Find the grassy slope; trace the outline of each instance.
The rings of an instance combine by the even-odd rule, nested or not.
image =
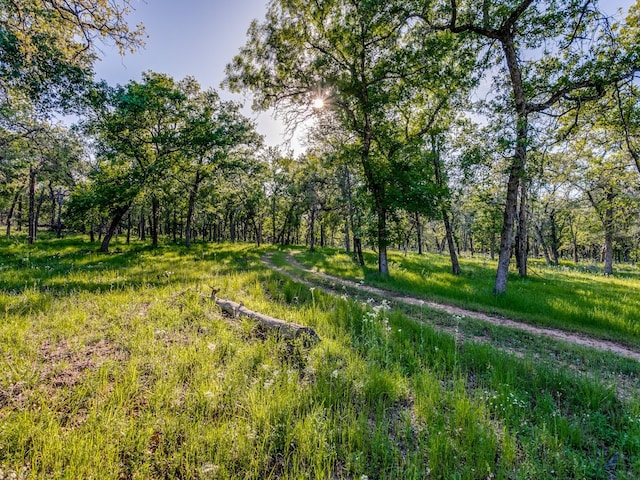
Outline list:
[[[410,321],[380,304],[366,305],[352,299],[336,299],[291,282],[263,267],[258,260],[261,250],[239,245],[197,246],[188,252],[178,247],[163,247],[154,251],[138,246],[110,255],[97,255],[93,246],[74,239],[29,246],[0,239],[0,363],[0,477],[14,472],[25,478],[421,478],[608,478],[607,462],[615,453],[617,460],[608,463],[621,479],[640,475],[640,403],[638,398],[619,400],[610,386],[527,359],[518,359],[487,346],[455,342],[455,338]],[[323,340],[315,348],[289,345],[263,333],[247,322],[228,322],[198,292],[206,293],[210,285],[221,287],[220,296],[243,301],[249,308],[315,327]]]
[[[495,263],[484,259],[462,258],[461,262],[463,273],[459,276],[451,275],[448,256],[430,254],[426,255],[391,253],[391,278],[381,278],[373,267],[360,268],[345,254],[330,249],[314,253],[300,251],[297,258],[307,265],[328,273],[359,281],[364,280],[369,284],[425,298],[457,305],[475,310],[496,313],[536,324],[583,332],[603,338],[616,340],[636,347],[640,347],[640,271],[634,267],[620,267],[613,278],[590,272],[588,268],[574,268],[568,265],[557,268],[550,268],[537,261],[532,261],[529,277],[523,279],[514,274],[510,276],[507,294],[502,296],[493,295],[492,290],[495,273]],[[370,252],[366,257],[367,266],[376,266],[376,258]]]

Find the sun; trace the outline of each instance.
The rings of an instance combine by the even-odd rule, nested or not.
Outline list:
[[[320,97],[317,97],[313,99],[312,105],[314,109],[319,110],[323,108],[325,104],[325,103],[324,99]]]

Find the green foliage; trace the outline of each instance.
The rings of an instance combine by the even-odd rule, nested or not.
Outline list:
[[[141,26],[130,29],[125,20],[130,8],[128,0],[122,2],[75,0],[70,2],[31,0],[3,1],[0,5],[2,20],[0,24],[0,88],[5,95],[25,96],[35,103],[41,113],[50,114],[52,108],[67,107],[79,100],[80,95],[87,92],[93,75],[93,64],[97,57],[96,40],[112,42],[119,48],[121,53],[139,47],[142,42],[143,30]]]
[[[84,130],[97,140],[97,164],[88,192],[92,202],[76,202],[75,211],[83,204],[105,213],[112,221],[102,249],[107,249],[109,239],[123,216],[141,194],[146,193],[151,200],[156,217],[153,222],[152,239],[157,244],[158,226],[158,207],[161,198],[166,201],[180,192],[188,198],[187,229],[187,246],[189,246],[193,216],[199,188],[220,169],[234,170],[246,164],[250,168],[246,148],[260,145],[260,140],[251,122],[240,114],[238,105],[230,102],[222,102],[214,90],[201,91],[199,84],[191,77],[178,82],[164,74],[146,71],[141,82],[131,81],[127,85],[114,88],[104,87],[102,94],[105,103],[96,108],[93,117],[84,123]]]

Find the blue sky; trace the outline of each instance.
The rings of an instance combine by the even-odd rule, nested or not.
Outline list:
[[[220,87],[225,67],[246,41],[246,32],[252,19],[263,20],[266,10],[266,0],[235,0],[231,1],[213,0],[132,0],[132,6],[136,9],[129,17],[129,24],[143,23],[148,36],[145,48],[121,58],[115,48],[102,47],[102,60],[95,65],[97,78],[104,79],[111,84],[124,84],[133,79],[139,81],[142,72],[150,70],[168,74],[177,80],[193,75],[204,88],[213,87],[226,99],[236,100],[245,103],[244,114],[257,122],[259,133],[264,134],[269,145],[283,144],[284,127],[267,112],[255,113],[250,110],[250,99],[223,91]],[[296,151],[302,150],[298,144],[293,144]]]
[[[219,91],[223,98],[237,100],[245,103],[244,114],[256,121],[259,132],[265,136],[268,145],[278,145],[284,142],[284,129],[281,123],[272,117],[270,113],[253,113],[250,109],[250,99],[232,95],[221,90],[220,83],[223,79],[225,66],[245,42],[247,28],[253,19],[263,20],[268,0],[131,0],[135,10],[129,18],[129,24],[144,23],[147,35],[146,47],[134,53],[121,57],[115,49],[104,47],[102,53],[103,60],[96,64],[96,76],[112,84],[124,84],[133,79],[139,80],[143,71],[151,70],[168,74],[178,80],[188,76],[194,76],[204,88],[212,87]],[[600,0],[600,7],[610,14],[614,14],[619,7],[626,11],[634,0]],[[302,150],[300,143],[294,140],[292,146],[297,153]]]

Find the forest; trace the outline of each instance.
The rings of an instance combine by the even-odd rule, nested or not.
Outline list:
[[[222,102],[214,89],[202,89],[195,78],[176,79],[149,70],[142,79],[115,86],[91,82],[92,47],[102,35],[128,49],[138,46],[141,32],[129,31],[119,16],[101,30],[82,14],[77,19],[61,17],[57,51],[43,50],[51,26],[42,19],[42,33],[23,37],[25,27],[16,16],[11,44],[4,48],[1,218],[7,234],[24,229],[33,243],[40,229],[86,233],[106,251],[113,235],[136,236],[157,246],[159,236],[189,246],[194,241],[250,241],[258,243],[344,246],[347,252],[364,246],[377,249],[379,272],[389,275],[386,248],[449,253],[454,273],[459,272],[457,255],[479,253],[499,258],[494,292],[506,292],[506,274],[511,258],[522,276],[527,276],[527,258],[536,257],[558,266],[560,259],[603,264],[604,274],[612,274],[614,262],[637,261],[640,244],[638,217],[638,154],[637,9],[632,8],[623,24],[601,15],[590,2],[551,3],[523,2],[515,9],[499,2],[465,6],[434,5],[342,6],[326,2],[319,6],[273,5],[267,22],[251,24],[246,45],[228,64],[226,87],[253,92],[255,109],[278,108],[291,127],[307,122],[308,150],[296,156],[274,147],[264,147],[252,124],[233,102]],[[71,129],[54,121],[54,112],[76,112],[80,119]],[[88,40],[73,44],[80,30]]]
[[[270,0],[265,17],[248,24],[245,45],[230,55],[220,89],[151,69],[121,85],[96,78],[94,67],[105,44],[125,54],[144,48],[145,28],[127,21],[135,4],[129,0],[18,0],[0,2],[0,223],[5,229],[0,245],[0,365],[0,478],[604,478],[636,478],[640,473],[640,322],[638,261],[640,257],[640,1],[615,17],[603,12],[596,0],[372,0]],[[217,291],[244,306],[317,329],[319,345],[282,339],[245,319],[236,325],[215,307]],[[223,90],[251,96],[253,111],[276,113],[291,134],[304,134],[304,152],[267,144],[239,102],[224,100]],[[594,351],[581,338],[595,338]]]

